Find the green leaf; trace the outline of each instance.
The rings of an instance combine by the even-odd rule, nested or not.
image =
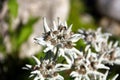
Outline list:
[[[16,17],[17,17],[18,13],[18,5],[17,0],[8,0],[8,8],[10,12],[11,16]]]
[[[5,52],[6,48],[5,50],[5,45],[4,45],[2,36],[0,34],[0,52]]]
[[[39,19],[37,18],[30,18],[27,24],[23,25],[19,35],[18,34],[17,41],[17,46],[19,47],[22,43],[26,41],[32,32],[34,23]]]

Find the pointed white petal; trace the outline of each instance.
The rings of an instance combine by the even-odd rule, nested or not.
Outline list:
[[[120,59],[116,59],[114,62],[115,64],[120,65]]]
[[[80,38],[83,38],[83,36],[79,34],[73,34],[69,40],[73,42],[77,42]]]
[[[66,60],[67,63],[71,66],[73,63],[74,62],[67,57],[68,56],[63,56]]]
[[[116,74],[111,80],[116,80],[119,75],[120,74]]]
[[[108,75],[109,71],[107,70],[104,76],[103,80],[106,80]]]
[[[79,55],[82,56],[83,54],[83,52],[81,52],[77,49],[73,47],[72,49],[73,51],[74,52]]]
[[[72,25],[70,25],[70,26],[67,30],[67,34],[70,34],[72,27]]]
[[[86,59],[89,59],[91,55],[91,49],[89,49],[88,52]]]
[[[26,70],[30,70],[29,69],[28,67],[22,67],[22,69]]]
[[[85,48],[85,52],[87,52],[90,47],[90,45],[87,45]]]
[[[33,77],[35,75],[30,75],[29,78]]]
[[[39,74],[40,76],[40,71],[36,70],[31,72],[32,76],[34,74]]]
[[[45,16],[43,19],[43,23],[44,31],[45,33],[50,31],[50,29],[47,24]]]
[[[58,26],[56,24],[54,20],[53,23],[54,29],[55,31],[58,30]]]
[[[97,33],[101,33],[101,29],[102,30],[100,26],[97,30]]]
[[[64,64],[57,64],[55,67],[56,70],[54,71],[61,71],[65,70],[70,69],[70,65]]]
[[[26,67],[31,68],[32,68],[32,65],[26,64]]]
[[[64,24],[67,29],[67,25],[68,26],[66,21],[65,20]]]
[[[32,56],[32,57],[36,62],[39,67],[41,63],[39,59],[34,56]]]
[[[38,37],[40,38],[34,38],[35,42],[36,43],[44,46],[48,43],[46,42],[45,42],[43,37]]]
[[[117,40],[114,45],[113,46],[113,47],[117,47],[119,42]]]
[[[36,80],[42,80],[37,76],[33,79]]]
[[[58,74],[59,75],[57,75],[55,80],[64,80],[63,76],[62,76]]]
[[[109,71],[110,68],[102,64],[99,64],[95,67],[97,67],[97,69],[108,69]]]
[[[99,52],[101,50],[100,46],[98,46],[95,42],[94,46],[96,51]],[[99,44],[100,44],[100,43],[99,42]]]
[[[109,49],[113,48],[112,47],[113,42],[111,40],[108,46]]]
[[[84,30],[79,29],[78,32],[82,34],[83,32],[84,34]]]
[[[75,77],[79,76],[79,74],[77,72],[73,71],[70,73],[70,76]]]
[[[62,24],[61,23],[59,16],[58,19],[58,26]]]

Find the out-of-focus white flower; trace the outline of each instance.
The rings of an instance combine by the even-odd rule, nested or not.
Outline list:
[[[84,41],[88,44],[90,44],[94,47],[97,52],[101,51],[101,50],[103,46],[104,45],[100,45],[102,44],[106,45],[103,43],[107,43],[107,42],[109,38],[110,35],[111,37],[111,34],[109,33],[103,33],[101,32],[101,28],[98,28],[97,31],[90,30],[86,31],[82,30],[78,30],[80,34],[84,35],[85,37],[84,36]]]
[[[45,79],[52,80],[64,80],[64,79],[61,75],[60,76],[58,72],[61,71],[65,70],[70,69],[70,66],[66,64],[56,64],[54,61],[50,60],[43,60],[41,63],[34,55],[33,58],[35,60],[36,64],[35,66],[29,65],[27,63],[26,67],[23,68],[26,69],[31,70],[31,74],[30,77],[34,77],[34,80],[47,80]]]
[[[103,58],[103,62],[113,65],[113,64],[117,64],[120,65],[120,47],[115,47],[117,48],[111,48],[108,53],[105,53]]]
[[[84,39],[85,42],[89,44],[88,49],[91,45],[93,47],[98,54],[96,55],[101,56],[101,61],[100,59],[101,62],[113,65],[115,63],[116,64],[120,64],[120,47],[118,47],[118,41],[116,41],[113,45],[113,42],[111,41],[109,42],[108,40],[110,35],[111,37],[111,34],[107,33],[103,33],[101,32],[101,28],[97,28],[99,29],[97,31],[89,30],[90,31],[79,30],[79,33],[85,36]]]
[[[74,65],[73,65],[75,68],[75,70],[71,72],[70,76],[75,78],[75,80],[82,80],[83,79],[88,80],[92,80],[90,79],[95,80],[99,79],[99,77],[103,77],[104,75],[105,74],[98,71],[100,69],[109,70],[109,67],[105,66],[101,61],[101,57],[96,53],[91,52],[91,50],[89,48],[91,47],[87,46],[85,50],[85,51],[84,55],[79,58],[75,59]]]

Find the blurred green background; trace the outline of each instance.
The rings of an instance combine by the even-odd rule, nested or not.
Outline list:
[[[41,21],[41,17],[44,17],[43,14],[46,14],[45,18],[46,17],[50,20],[52,20],[54,16],[55,14],[56,16],[54,9],[57,7],[56,5],[48,9],[43,7],[41,8],[37,8],[41,6],[48,6],[43,2],[45,4],[43,4],[39,2],[41,5],[36,7],[33,5],[32,4],[32,9],[29,9],[29,12],[23,13],[25,12],[21,12],[20,7],[23,7],[23,10],[27,10],[28,9],[23,6],[29,6],[27,5],[32,3],[32,2],[32,0],[28,0],[23,0],[23,2],[22,4],[22,0],[0,0],[0,80],[32,80],[32,79],[27,77],[30,75],[30,71],[24,70],[21,68],[25,66],[25,64],[35,64],[35,63],[31,57],[26,55],[30,53],[25,53],[25,56],[20,57],[21,52],[21,48],[25,42],[26,43],[30,38],[30,37],[33,33],[34,28],[35,24]],[[68,25],[73,24],[73,28],[72,28],[74,32],[77,32],[78,29],[86,29],[84,30],[91,29],[97,29],[98,27],[103,25],[103,31],[114,32],[116,31],[112,31],[114,26],[110,27],[108,27],[108,25],[104,27],[104,24],[101,23],[105,23],[105,25],[110,21],[114,21],[112,22],[118,25],[119,25],[119,21],[106,15],[100,13],[102,13],[97,9],[96,4],[97,4],[95,0],[64,0],[66,4],[62,5],[64,11],[64,5],[69,5],[68,9],[69,8],[67,13],[64,14],[68,16],[59,16],[62,17],[66,17],[62,20],[64,21],[66,20],[68,24]],[[119,73],[120,71],[119,66],[115,65],[116,66],[110,66],[112,67],[111,71],[113,72],[111,74],[110,72],[110,77],[114,75],[115,73]],[[119,29],[117,35],[117,31],[115,35],[113,32],[113,37],[109,38],[112,40],[118,40],[120,44]],[[41,50],[39,48],[39,51],[33,53],[35,53],[34,55],[40,58],[41,56],[42,58],[43,54]],[[41,12],[41,16],[36,16],[36,11],[33,10],[36,9],[40,11]],[[65,80],[69,80],[71,79],[67,77],[70,75],[66,75],[68,76],[65,76]],[[70,72],[69,71],[67,72],[61,72],[62,76],[63,75]],[[82,43],[78,42],[78,46],[77,49],[80,46],[82,46]],[[24,14],[24,16],[20,16],[20,13]],[[42,32],[40,27],[38,32]],[[31,44],[34,44],[34,40],[32,40]],[[52,3],[48,3],[50,4],[48,7],[52,5],[53,4]],[[44,9],[49,10],[45,12],[44,13]],[[63,4],[59,2],[57,3],[54,4]],[[34,15],[32,15],[32,11],[34,11]],[[28,47],[28,51],[32,49]],[[59,8],[55,11],[60,11]],[[51,8],[54,11],[54,12],[51,12]],[[52,21],[48,21],[48,22],[51,26],[50,22]],[[38,36],[37,33],[34,37]],[[28,14],[29,13],[30,13],[29,16],[28,18]],[[42,25],[39,25],[38,23],[38,25],[42,27]],[[34,47],[32,47],[32,48],[34,51]],[[33,1],[37,1],[38,0],[34,0]],[[50,1],[48,0],[48,2],[52,2]],[[27,50],[27,49],[25,49],[26,52]],[[26,45],[29,46],[29,45],[30,44]],[[26,19],[27,17],[27,20],[24,19]],[[38,45],[33,45],[36,46]],[[57,0],[59,1],[61,0]]]

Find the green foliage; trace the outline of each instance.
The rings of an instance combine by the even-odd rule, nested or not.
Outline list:
[[[43,59],[45,56],[44,52],[40,52],[42,51],[38,52],[35,56],[39,59]]]
[[[22,27],[22,30],[21,28],[20,32],[17,38],[17,42],[18,46],[19,46],[28,39],[28,38],[32,32],[33,28],[32,28],[34,24],[38,19],[39,18],[30,18],[28,22],[26,22],[28,23],[24,25],[20,27]]]
[[[27,23],[25,24],[20,23],[18,26],[18,28],[14,31],[10,30],[10,33],[12,45],[15,45],[13,46],[12,47],[12,51],[14,52],[19,51],[20,46],[26,41],[27,41],[33,30],[33,26],[38,19],[39,18],[35,18],[31,17]]]
[[[79,13],[80,15],[79,11],[80,13],[80,8],[82,8],[82,5],[80,4],[79,0],[74,1],[72,0],[71,3],[71,9],[68,20],[68,24],[73,24],[73,29],[72,27],[73,31],[77,31],[78,28],[80,28],[79,15],[80,17]],[[82,10],[83,10],[84,9],[82,9]]]
[[[97,26],[95,22],[94,21],[90,21],[92,22],[90,23],[85,24],[87,23],[83,23],[81,16],[82,18],[82,14],[88,13],[86,12],[86,8],[84,2],[80,0],[71,0],[71,8],[68,20],[68,22],[67,20],[68,24],[73,24],[73,26],[72,30],[76,32],[77,32],[77,30],[81,28],[86,29],[96,29],[96,25]]]
[[[0,35],[0,50],[1,52],[5,52],[5,46],[3,42],[2,35]]]
[[[13,17],[17,17],[18,13],[18,5],[17,0],[8,0],[8,8],[10,13]]]

